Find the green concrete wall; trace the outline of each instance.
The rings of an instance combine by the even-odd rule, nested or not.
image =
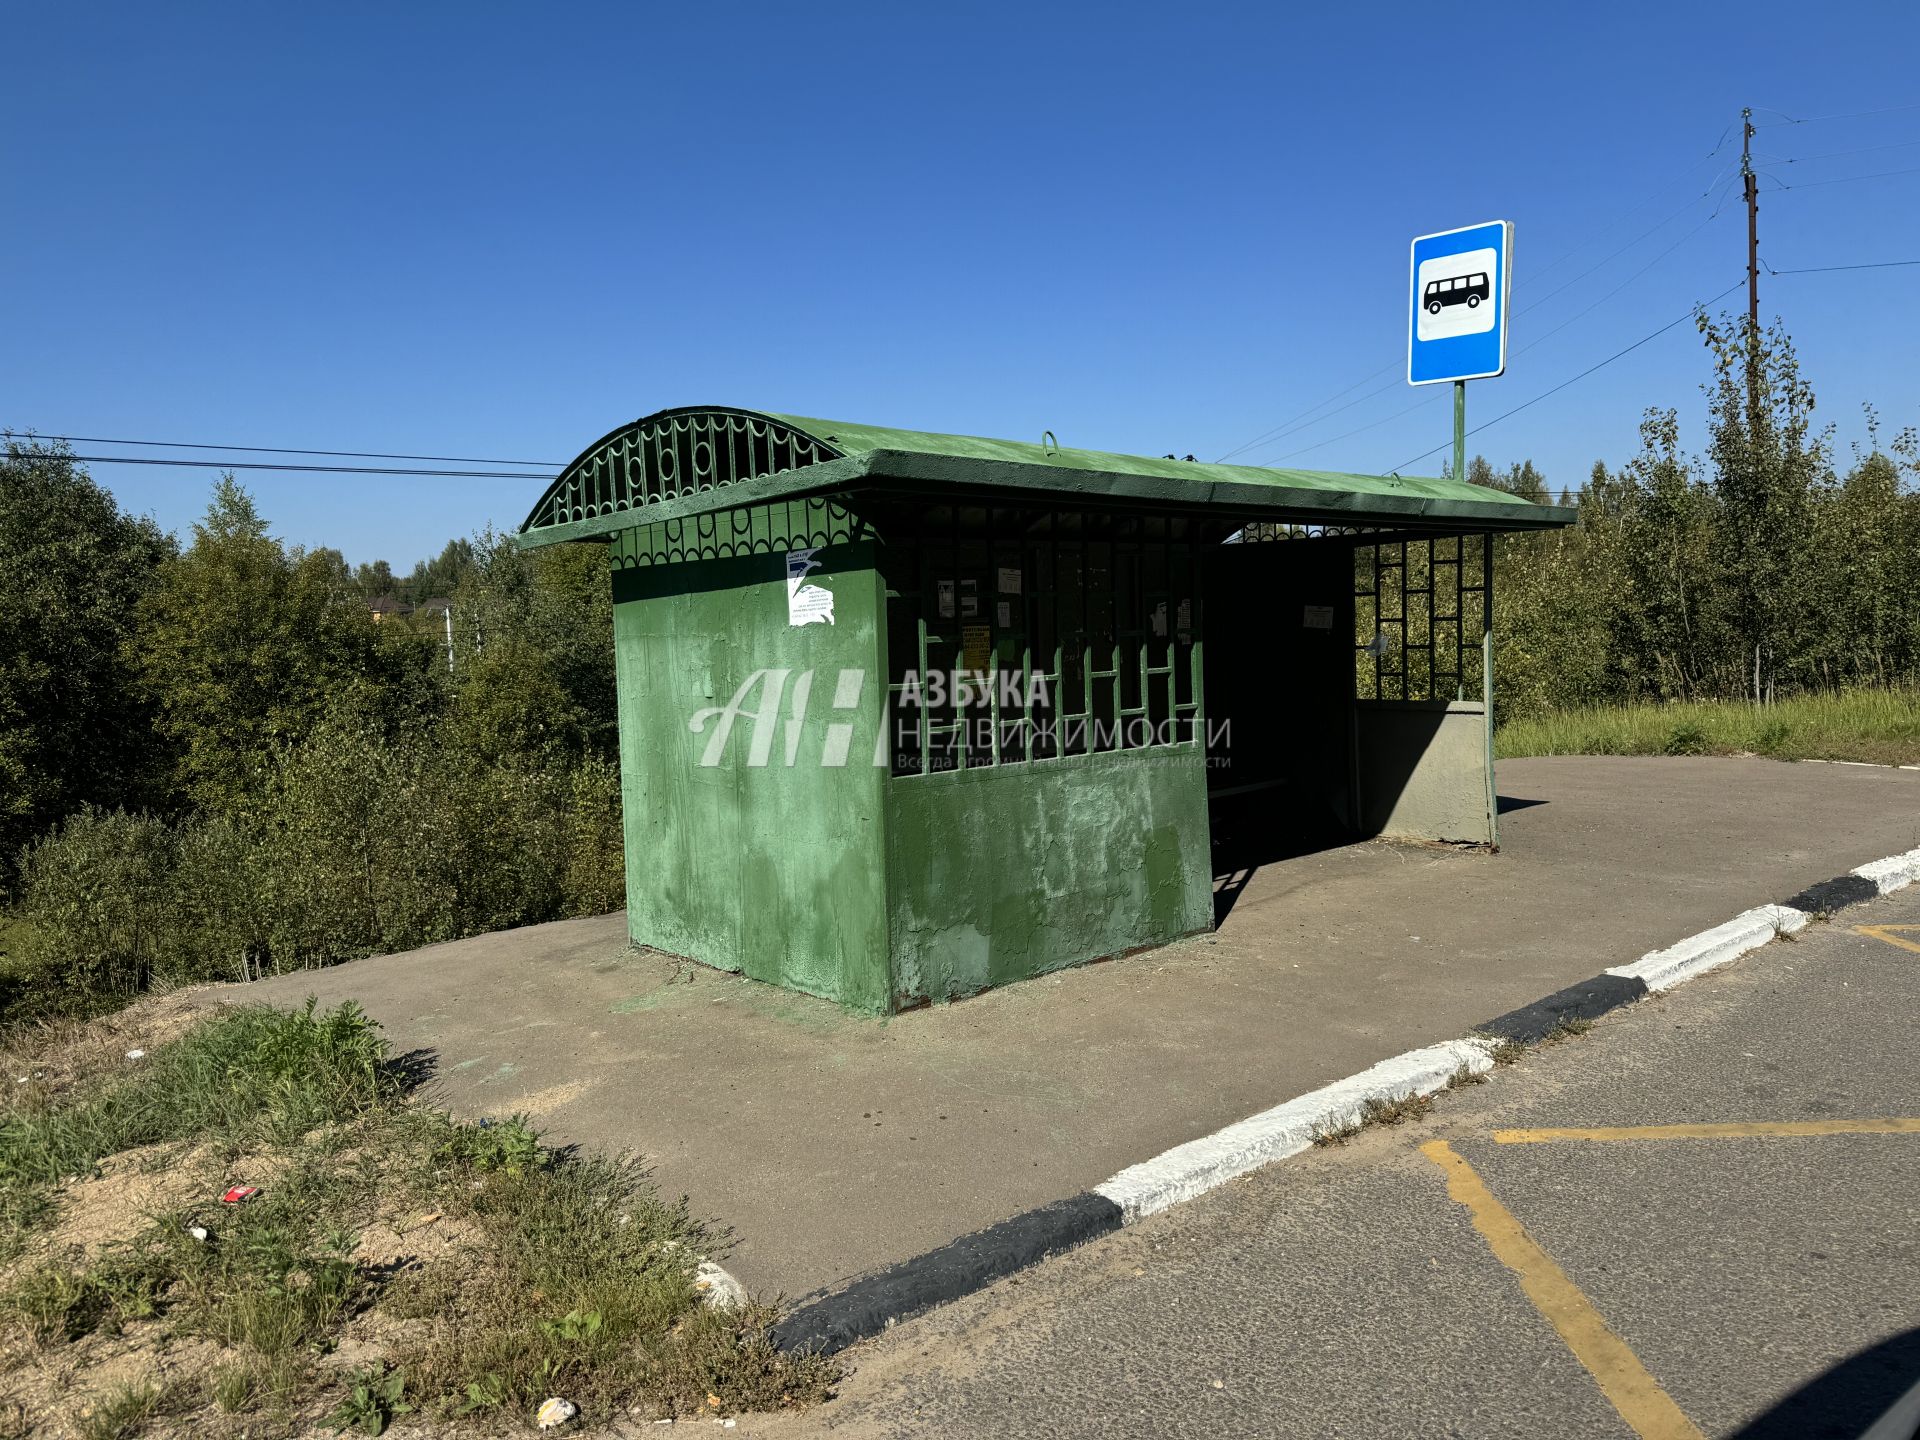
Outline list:
[[[1213,921],[1203,748],[1189,744],[890,779],[886,786],[887,872],[895,1005],[946,999],[1208,929]]]
[[[867,1010],[886,1010],[890,999],[882,818],[886,770],[871,763],[881,717],[883,599],[872,542],[824,506],[795,504],[719,517],[719,528],[650,526],[617,537],[613,586],[629,925],[634,942]],[[698,712],[727,706],[757,670],[788,670],[765,766],[752,765],[756,711],[766,709],[770,683],[763,679],[746,698],[716,766],[701,765],[719,718],[695,734],[689,723]],[[834,595],[834,624],[789,625],[785,551],[817,543],[822,567],[806,578]],[[843,668],[865,677],[855,707],[836,709],[836,687]],[[822,765],[833,726],[842,726],[846,762],[837,768]],[[801,724],[791,724],[796,685],[809,670],[813,676]]]

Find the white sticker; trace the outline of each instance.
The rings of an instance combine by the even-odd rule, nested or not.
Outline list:
[[[813,558],[820,546],[786,552],[786,574],[790,627],[816,623],[834,624],[833,594],[820,585],[809,583],[804,578],[823,563]]]
[[[955,614],[955,583],[951,580],[939,580],[937,584],[937,610],[940,618],[953,618]]]
[[[962,579],[960,592],[961,614],[963,618],[973,618],[979,615],[978,581],[972,578]]]
[[[1318,630],[1332,630],[1334,609],[1329,605],[1310,605],[1304,605],[1303,616],[1303,627]]]
[[[1167,605],[1165,601],[1160,601],[1150,614],[1150,622],[1152,634],[1157,638],[1165,638],[1168,632],[1168,620]]]
[[[1018,568],[1000,567],[998,570],[997,589],[1000,594],[1009,595],[1021,595],[1022,573]]]
[[[1013,622],[1011,614],[1012,608],[1010,602],[1000,601],[997,605],[997,623],[1003,629],[1011,628]]]

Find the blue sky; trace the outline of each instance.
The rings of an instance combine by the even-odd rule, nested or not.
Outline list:
[[[1910,4],[1581,6],[819,5],[36,6],[10,16],[0,129],[9,187],[0,258],[9,298],[0,355],[0,425],[51,433],[565,461],[615,424],[666,405],[711,402],[908,426],[1213,459],[1380,371],[1323,410],[1360,402],[1239,457],[1249,462],[1380,472],[1449,438],[1447,388],[1404,385],[1408,239],[1491,217],[1518,227],[1509,373],[1470,387],[1469,421],[1485,420],[1563,381],[1743,277],[1745,220],[1731,176],[1741,104],[1765,122],[1919,104],[1920,10]],[[1761,254],[1777,269],[1920,258],[1920,173],[1846,179],[1920,167],[1920,109],[1762,128]],[[1920,421],[1919,267],[1762,279],[1763,315],[1784,315],[1844,446],[1871,401],[1889,431]],[[245,475],[283,537],[405,567],[454,535],[523,518],[538,482]],[[1557,486],[1631,454],[1644,407],[1677,405],[1697,446],[1706,358],[1686,325],[1469,442],[1500,464],[1531,456]],[[203,509],[212,471],[93,467],[127,505],[181,529]]]

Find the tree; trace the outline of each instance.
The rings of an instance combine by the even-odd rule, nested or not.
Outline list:
[[[139,668],[161,732],[178,748],[178,788],[196,804],[230,810],[255,792],[272,743],[301,736],[329,706],[345,703],[383,677],[383,641],[361,601],[343,586],[336,552],[288,552],[272,538],[250,495],[228,475],[217,483],[205,518],[194,526],[194,544],[166,565],[140,607]],[[403,657],[397,674],[410,668]]]
[[[129,662],[135,611],[173,545],[150,518],[123,515],[112,496],[75,465],[66,450],[9,438],[0,465],[0,890],[6,889],[20,846],[64,816],[84,806],[136,806],[153,798],[164,761],[153,742],[149,713]]]

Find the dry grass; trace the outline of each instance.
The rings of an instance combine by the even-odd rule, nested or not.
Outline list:
[[[630,1161],[551,1152],[523,1119],[465,1125],[413,1103],[366,1017],[345,1010],[328,1014],[239,1011],[199,1022],[129,1070],[120,1029],[74,1034],[63,1052],[50,1031],[33,1040],[45,1079],[0,1114],[0,1194],[35,1195],[36,1207],[15,1206],[20,1255],[0,1279],[0,1437],[14,1415],[35,1417],[34,1433],[84,1440],[161,1432],[276,1435],[347,1424],[373,1433],[403,1414],[458,1432],[524,1426],[547,1394],[571,1398],[588,1424],[631,1414],[650,1419],[803,1406],[824,1397],[835,1373],[823,1359],[782,1355],[769,1339],[775,1311],[757,1303],[730,1312],[701,1303],[694,1268],[716,1242],[682,1205],[666,1205]],[[216,1198],[232,1182],[260,1185],[259,1195],[232,1207]]]

